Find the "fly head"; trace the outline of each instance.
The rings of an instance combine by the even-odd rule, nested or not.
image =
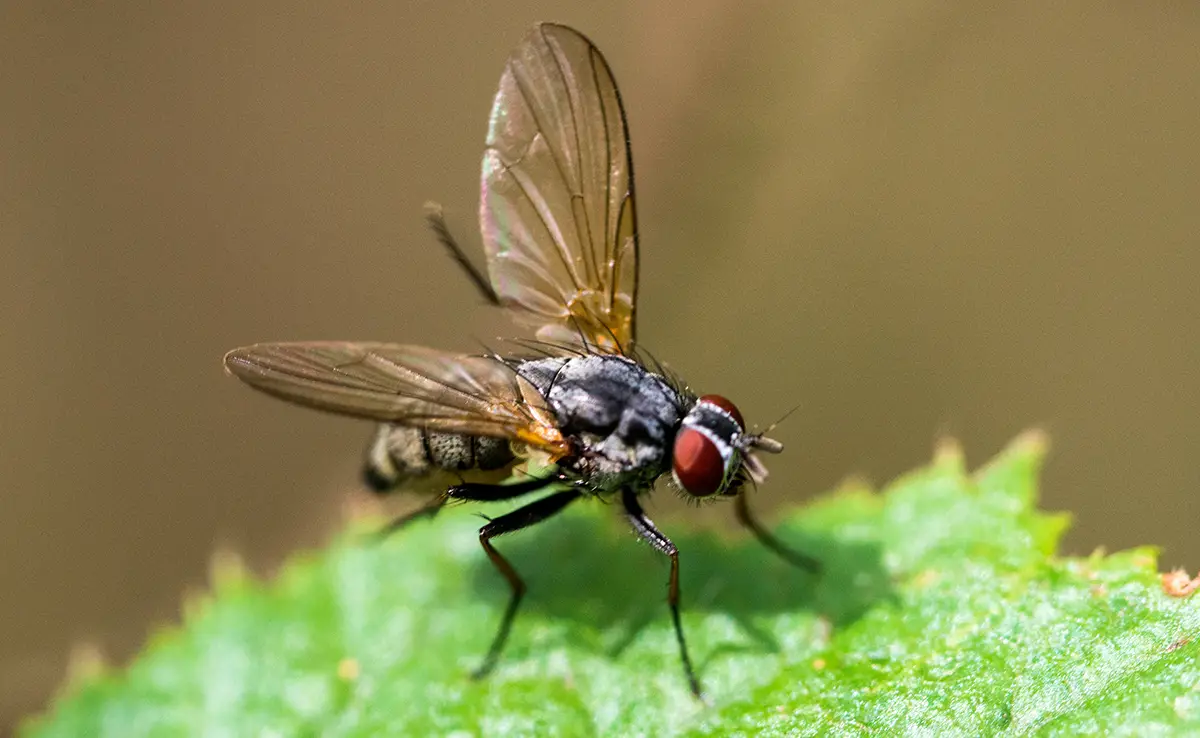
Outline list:
[[[672,475],[677,484],[689,497],[702,498],[736,495],[745,481],[762,482],[767,476],[766,468],[753,452],[779,453],[783,448],[781,443],[759,434],[747,434],[741,413],[731,401],[720,395],[705,395],[700,397],[684,418],[674,441],[672,459]]]

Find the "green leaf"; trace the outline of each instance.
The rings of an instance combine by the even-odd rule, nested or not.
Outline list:
[[[377,545],[353,531],[324,553],[295,560],[268,586],[230,572],[216,578],[212,600],[190,607],[181,629],[163,632],[127,670],[76,680],[50,714],[25,725],[30,736],[118,736],[633,735],[964,734],[969,735],[1200,734],[1200,604],[1163,594],[1151,548],[1075,559],[1053,555],[1067,519],[1034,510],[1043,443],[1029,434],[971,477],[956,447],[944,446],[931,466],[901,477],[880,494],[851,485],[789,516],[778,531],[786,541],[824,560],[820,578],[791,569],[751,539],[666,526],[681,550],[685,629],[711,704],[701,704],[688,693],[664,599],[667,569],[664,557],[633,540],[610,505],[582,505],[547,525],[501,540],[498,546],[528,580],[529,594],[497,670],[483,683],[468,679],[490,642],[509,592],[477,544],[478,521],[459,508]]]

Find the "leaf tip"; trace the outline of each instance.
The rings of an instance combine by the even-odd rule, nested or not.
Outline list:
[[[1005,498],[1018,509],[1031,509],[1036,504],[1039,472],[1050,446],[1049,436],[1042,430],[1034,428],[1023,432],[998,454],[975,471],[973,476],[981,491],[986,495],[996,495],[1001,498]]]
[[[96,643],[85,641],[74,644],[69,653],[66,670],[65,687],[93,681],[103,675],[107,666],[106,658],[101,647]]]
[[[192,621],[199,617],[214,599],[210,592],[201,587],[195,586],[189,586],[184,589],[181,597],[180,610],[181,619],[186,622]]]
[[[862,472],[854,472],[842,478],[842,480],[835,485],[833,494],[838,495],[843,495],[863,493],[868,493],[872,491],[874,487],[873,483],[869,476]]]
[[[1043,429],[1035,427],[1025,430],[1012,441],[1009,447],[1011,453],[1022,456],[1041,458],[1047,454],[1050,448],[1050,438],[1048,433]]]
[[[958,439],[948,436],[943,436],[935,441],[933,459],[933,466],[941,468],[949,468],[955,470],[961,470],[965,468],[965,454],[961,443]]]
[[[209,566],[209,582],[214,591],[221,590],[227,587],[242,584],[248,579],[248,569],[242,556],[231,547],[221,545],[216,548],[210,557]]]

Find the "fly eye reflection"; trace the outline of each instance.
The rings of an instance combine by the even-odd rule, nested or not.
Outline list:
[[[705,395],[700,398],[685,418],[674,442],[672,468],[675,480],[686,493],[695,497],[707,497],[725,490],[733,476],[733,472],[738,462],[735,452],[735,439],[745,431],[741,414],[732,402],[718,395]]]

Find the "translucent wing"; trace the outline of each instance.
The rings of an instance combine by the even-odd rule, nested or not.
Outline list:
[[[613,75],[599,50],[579,32],[561,25],[536,25],[509,58],[493,104],[482,167],[481,228],[492,283],[501,300],[538,327],[538,339],[577,345],[581,340],[602,348],[631,350],[634,344],[637,279],[637,237],[631,157],[623,108]]]
[[[299,404],[336,413],[444,432],[501,437],[516,440],[560,455],[567,449],[552,414],[538,390],[499,358],[457,355],[416,346],[379,343],[333,342],[305,342],[301,343],[264,343],[236,349],[225,355],[225,365],[230,372],[259,391]]]

